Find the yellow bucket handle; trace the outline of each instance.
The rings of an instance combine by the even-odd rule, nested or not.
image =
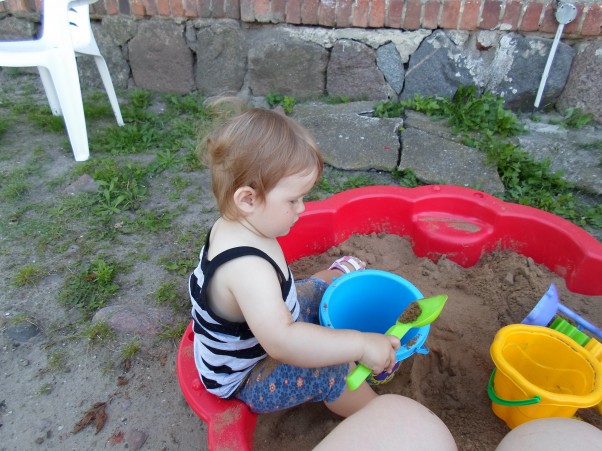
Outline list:
[[[497,396],[494,389],[493,383],[497,368],[494,368],[490,377],[488,385],[488,394],[490,399],[494,402],[501,405],[508,406],[522,406],[535,404],[540,402],[541,397],[537,395],[530,399],[520,400],[509,400],[503,399]]]

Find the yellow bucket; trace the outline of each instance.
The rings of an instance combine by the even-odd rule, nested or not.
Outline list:
[[[602,344],[594,338],[591,338],[587,344],[583,347],[587,350],[599,361],[602,363]],[[597,409],[600,414],[602,414],[602,401],[597,405]]]
[[[590,352],[597,360],[602,362],[602,343],[593,338],[591,338],[588,343],[583,347]]]
[[[532,420],[551,417],[573,417],[577,409],[594,406],[602,401],[602,364],[589,352],[569,337],[560,332],[546,327],[521,324],[513,324],[500,329],[494,339],[490,349],[491,356],[496,366],[490,378],[488,391],[494,413],[511,428]]]

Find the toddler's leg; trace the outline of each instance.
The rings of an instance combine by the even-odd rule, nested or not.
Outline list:
[[[378,397],[376,393],[367,382],[363,382],[356,390],[350,391],[347,386],[339,398],[332,402],[325,402],[326,407],[333,412],[343,417],[348,417],[366,406],[369,402]]]
[[[339,277],[343,274],[365,269],[366,263],[356,257],[346,256],[337,260],[326,270],[321,271],[308,278],[295,282],[297,294],[301,309],[301,317],[304,322],[319,324],[319,304],[328,286],[332,282],[334,278]]]
[[[292,407],[307,402],[314,402],[323,401],[331,403],[338,399],[345,390],[345,378],[349,371],[348,364],[337,365],[321,368],[302,368],[280,363],[267,357],[252,370],[246,381],[236,395],[236,397],[246,403],[253,412],[264,413],[277,411]]]
[[[319,305],[325,291],[334,278],[339,277],[344,273],[365,269],[365,263],[359,259],[347,256],[337,260],[326,270],[321,271],[306,279],[296,282],[297,293],[300,306],[300,319],[305,322],[319,324]],[[340,396],[331,401],[325,400],[326,406],[333,412],[344,417],[348,416],[360,409],[377,396],[373,390],[367,383],[363,383],[358,389],[352,392],[347,389],[345,383]]]
[[[295,282],[300,310],[300,321],[316,324],[319,324],[319,308],[321,300],[328,286],[328,284],[322,279],[312,277]]]

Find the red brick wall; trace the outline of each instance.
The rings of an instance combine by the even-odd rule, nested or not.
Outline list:
[[[555,33],[558,26],[554,16],[556,0],[99,0],[92,6],[93,16],[123,14],[144,17],[153,16],[195,18],[232,18],[248,22],[317,25],[328,27],[393,28],[413,30],[420,28],[433,29],[439,28],[464,30],[499,29],[507,31]],[[588,37],[601,35],[602,15],[602,0],[570,1],[576,6],[578,11],[576,19],[564,28],[564,36]],[[0,12],[30,12],[39,9],[40,0],[7,0],[0,3]]]

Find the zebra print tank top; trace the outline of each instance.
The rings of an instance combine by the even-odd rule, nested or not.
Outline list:
[[[297,320],[299,313],[299,306],[292,273],[288,270],[288,281],[273,259],[261,250],[251,247],[238,247],[227,250],[208,260],[207,254],[209,235],[201,252],[199,264],[189,278],[189,289],[192,305],[193,329],[195,333],[194,344],[194,354],[196,366],[202,382],[208,391],[222,398],[231,398],[241,383],[257,362],[266,357],[266,353],[245,322],[232,322],[218,316],[209,306],[207,288],[217,268],[227,262],[240,257],[252,255],[265,259],[275,268],[281,282],[282,297],[292,315],[293,320]]]

